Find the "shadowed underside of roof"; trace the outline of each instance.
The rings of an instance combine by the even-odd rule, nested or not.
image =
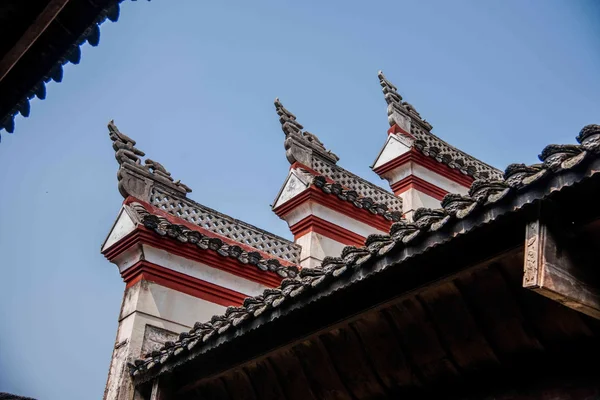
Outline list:
[[[51,81],[61,82],[63,78],[63,65],[69,62],[77,65],[81,57],[81,45],[86,42],[93,46],[98,46],[100,37],[100,25],[107,19],[114,22],[118,20],[121,0],[7,0],[0,3],[0,81],[0,133],[3,129],[12,134],[15,128],[15,117],[19,114],[27,118],[30,113],[30,100],[34,97],[46,99],[46,84]]]

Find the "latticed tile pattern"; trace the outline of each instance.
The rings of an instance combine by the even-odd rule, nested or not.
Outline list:
[[[258,250],[263,251],[277,257],[298,264],[300,255],[301,246],[275,235],[230,217],[186,199],[177,198],[161,190],[154,188],[152,191],[151,204],[171,214],[210,231],[217,233],[236,241],[250,246]]]
[[[412,124],[411,129],[411,134],[416,138],[415,146],[426,155],[434,158],[439,162],[443,163],[464,173],[477,179],[502,179],[502,172],[459,150],[445,142],[430,132],[426,132],[416,124]]]
[[[355,190],[361,197],[369,197],[376,203],[385,204],[389,211],[395,211],[402,212],[402,200],[391,193],[357,176],[334,164],[329,163],[314,157],[312,166],[314,170],[331,179],[337,183],[349,189]]]

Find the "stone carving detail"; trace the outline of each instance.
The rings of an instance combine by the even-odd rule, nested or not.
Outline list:
[[[387,80],[382,71],[378,71],[378,76],[386,102],[388,105],[388,121],[390,126],[397,125],[406,131],[410,133],[413,120],[414,121],[429,132],[432,128],[431,124],[424,120],[416,110],[413,105],[404,101],[401,95],[397,92],[397,88],[389,81]]]
[[[528,287],[537,286],[538,282],[538,273],[539,265],[538,260],[539,248],[538,244],[540,231],[539,230],[539,222],[531,222],[526,229],[525,263],[524,267],[523,286]]]
[[[108,123],[109,136],[113,143],[113,148],[115,151],[115,155],[120,167],[118,172],[119,190],[123,197],[132,196],[143,199],[147,199],[149,194],[149,189],[155,181],[183,195],[192,191],[188,186],[179,181],[174,181],[170,174],[163,165],[147,158],[143,166],[140,157],[144,157],[145,153],[135,147],[136,142],[121,132],[119,130],[112,120]]]
[[[196,203],[188,199],[181,199],[171,195],[166,191],[154,188],[151,194],[150,203],[179,218],[208,230],[214,232],[272,255],[297,264],[300,256],[301,246],[253,226],[227,216],[209,208]]]
[[[296,116],[287,110],[276,97],[274,104],[275,104],[276,112],[280,118],[279,120],[282,126],[282,129],[286,136],[284,146],[286,150],[286,156],[291,164],[295,162],[299,162],[310,167],[310,162],[312,154],[316,154],[330,162],[335,163],[340,159],[335,154],[325,148],[325,147],[315,134],[302,130],[305,128],[296,120]]]

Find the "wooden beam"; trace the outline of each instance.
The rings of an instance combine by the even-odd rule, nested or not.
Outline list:
[[[151,394],[149,400],[171,400],[172,398],[170,394],[170,386],[164,378],[160,377],[161,378],[155,378],[152,384],[152,389]]]
[[[27,29],[21,37],[9,51],[5,55],[0,61],[0,81],[2,81],[14,66],[47,28],[57,16],[64,7],[70,0],[51,0],[44,9]]]
[[[560,232],[559,228],[552,229],[549,224],[549,219],[545,219],[540,213],[535,221],[528,223],[526,229],[523,286],[570,308],[600,320],[600,290],[591,272],[591,268],[585,256],[586,249],[577,248],[576,244],[555,233]]]

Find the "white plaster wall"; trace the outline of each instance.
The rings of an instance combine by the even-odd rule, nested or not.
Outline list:
[[[390,134],[387,139],[385,143],[383,148],[377,158],[372,168],[376,168],[398,157],[403,154],[409,152],[413,144],[413,140],[407,137],[394,134]]]
[[[143,259],[149,262],[214,284],[223,287],[251,296],[255,296],[262,293],[267,286],[216,268],[214,268],[205,264],[172,254],[165,250],[156,248],[143,243],[139,248],[132,248],[115,260],[118,264],[122,273],[128,269],[138,261]],[[254,266],[240,266],[240,268],[249,268]],[[198,250],[201,251],[210,251],[208,250]]]
[[[125,318],[133,312],[139,312],[152,316],[179,326],[178,331],[191,327],[197,321],[210,319],[213,315],[220,314],[225,311],[225,307],[178,291],[149,281],[142,281],[133,286],[139,288],[130,300],[127,295],[123,306],[121,318]]]
[[[297,173],[293,170],[291,170],[275,202],[274,207],[277,207],[291,199],[295,197],[304,191],[308,189],[309,184],[300,178]]]
[[[251,296],[255,296],[261,293],[268,287],[259,283],[246,279],[225,271],[182,257],[172,254],[164,250],[160,249],[144,244],[144,256],[147,261],[193,277]],[[240,266],[240,268],[256,268],[253,266]],[[212,251],[210,250],[198,250],[201,251]]]
[[[116,220],[106,240],[102,247],[102,252],[134,230],[135,224],[131,218],[127,213],[123,207],[122,207]]]
[[[409,162],[392,170],[384,174],[384,178],[388,180],[390,186],[408,176],[413,175],[435,185],[436,186],[451,193],[466,194],[469,189],[441,175],[413,162]]]
[[[126,290],[123,301],[113,356],[110,365],[108,379],[104,397],[105,400],[133,400],[134,392],[128,372],[126,364],[142,356],[141,351],[144,346],[144,336],[147,324],[176,333],[190,329],[196,321],[208,321],[213,315],[224,313],[226,308],[162,286],[151,282],[140,281]]]
[[[412,213],[417,209],[421,207],[436,209],[441,207],[441,202],[435,198],[428,195],[415,189],[410,188],[398,196],[401,197],[403,201],[403,210],[404,214],[407,219],[412,220]]]
[[[285,219],[289,226],[292,226],[308,216],[313,215],[341,227],[360,235],[366,237],[371,234],[380,233],[384,232],[364,223],[354,219],[344,214],[340,213],[313,201],[308,201],[298,207],[285,216]],[[365,211],[357,208],[356,213]]]
[[[301,256],[300,258],[302,267],[303,266],[304,268],[303,261],[308,259],[312,259],[319,262],[323,260],[325,256],[331,256],[333,257],[340,256],[342,250],[346,245],[315,232],[309,232],[296,240],[296,242],[302,246]]]

